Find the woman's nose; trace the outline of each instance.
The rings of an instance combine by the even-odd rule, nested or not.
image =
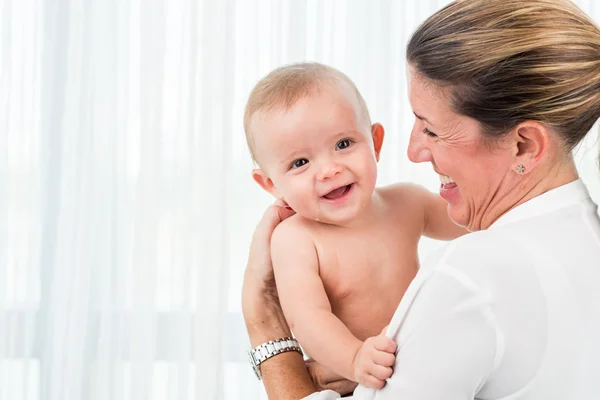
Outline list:
[[[407,151],[408,157],[410,161],[415,163],[428,162],[432,161],[431,149],[429,149],[429,145],[427,136],[414,126],[412,130]]]

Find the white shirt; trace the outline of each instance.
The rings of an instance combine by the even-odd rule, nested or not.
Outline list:
[[[426,260],[400,303],[386,333],[399,345],[393,375],[380,392],[358,386],[352,399],[444,400],[489,399],[547,400],[560,399],[600,399],[600,217],[583,183],[578,180],[539,196],[515,208],[500,218],[487,230],[471,233],[455,240]],[[326,391],[306,397],[312,400],[338,399],[337,393]]]

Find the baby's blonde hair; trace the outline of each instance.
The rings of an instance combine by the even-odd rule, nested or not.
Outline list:
[[[253,135],[250,131],[250,123],[253,115],[258,112],[265,112],[280,107],[286,110],[290,109],[298,100],[316,93],[328,84],[333,85],[345,84],[351,89],[355,96],[362,113],[361,117],[370,125],[370,118],[366,102],[352,81],[344,74],[335,68],[314,62],[301,62],[287,65],[277,68],[261,79],[252,90],[246,105],[244,115],[244,128],[247,142],[252,158],[256,162],[253,139]]]

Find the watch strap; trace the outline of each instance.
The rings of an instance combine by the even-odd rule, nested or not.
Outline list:
[[[256,369],[265,361],[274,356],[285,352],[296,351],[301,354],[303,353],[296,339],[289,337],[286,337],[266,342],[256,347],[249,352],[257,374],[260,377]]]

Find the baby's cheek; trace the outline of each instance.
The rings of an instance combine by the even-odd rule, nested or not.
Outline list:
[[[314,206],[315,202],[313,198],[314,194],[311,189],[303,186],[298,186],[288,192],[285,200],[288,204],[291,207],[299,214],[304,217],[313,219],[314,214]]]
[[[377,179],[377,164],[373,162],[366,162],[364,166],[363,165],[364,174],[363,178],[366,182],[365,181],[365,186],[370,186],[374,187],[376,183]]]

